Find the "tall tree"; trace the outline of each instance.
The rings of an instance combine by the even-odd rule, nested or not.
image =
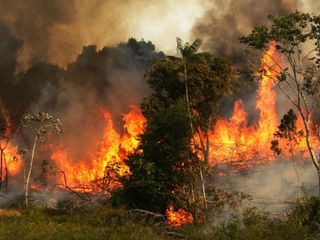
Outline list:
[[[150,86],[154,91],[153,97],[164,104],[172,102],[181,97],[185,97],[187,103],[191,129],[198,137],[199,141],[194,141],[195,149],[201,151],[205,163],[208,164],[209,160],[209,141],[208,132],[219,114],[219,106],[224,97],[230,94],[241,86],[236,80],[237,73],[235,69],[228,60],[218,57],[216,57],[209,53],[199,53],[196,51],[200,48],[201,41],[196,39],[192,44],[186,43],[184,45],[178,37],[177,42],[177,48],[182,58],[169,56],[167,58],[154,61],[150,68],[146,71],[146,77]]]
[[[192,44],[184,44],[178,39],[176,45],[182,57],[174,57],[170,56],[153,61],[146,72],[146,79],[153,91],[152,95],[146,98],[142,104],[143,113],[147,120],[146,132],[141,137],[141,144],[136,154],[129,157],[128,163],[131,173],[129,177],[123,179],[123,189],[118,192],[122,196],[126,195],[130,205],[146,209],[164,212],[170,201],[177,207],[183,206],[197,218],[195,205],[201,208],[206,205],[205,187],[202,172],[208,164],[209,142],[208,132],[217,117],[221,100],[238,86],[236,79],[236,71],[226,59],[219,58],[207,53],[197,53],[201,41],[196,41]],[[113,199],[118,199],[115,193]]]
[[[278,77],[270,76],[270,77],[289,101],[297,110],[300,116],[303,121],[305,134],[305,139],[311,159],[318,172],[319,186],[319,194],[320,192],[320,158],[315,153],[316,144],[312,140],[312,127],[320,123],[311,121],[311,116],[319,113],[320,85],[320,15],[314,16],[307,13],[294,12],[284,15],[279,15],[269,16],[269,21],[268,25],[264,25],[254,28],[250,34],[240,38],[240,41],[255,49],[265,51],[268,47],[271,41],[275,42],[277,52],[287,63],[282,65],[279,59],[273,59],[275,63],[275,71],[278,71]],[[320,140],[320,132],[317,133],[318,140]]]

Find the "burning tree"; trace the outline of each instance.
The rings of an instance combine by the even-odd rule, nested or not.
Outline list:
[[[249,35],[240,38],[240,41],[257,50],[264,50],[268,49],[269,43],[274,42],[276,51],[287,61],[287,67],[282,66],[280,62],[274,59],[275,65],[274,69],[278,72],[277,77],[271,75],[270,78],[279,88],[284,95],[297,110],[302,121],[305,134],[304,136],[311,159],[318,172],[319,182],[319,193],[320,191],[320,158],[316,154],[315,149],[319,143],[320,137],[319,127],[315,127],[320,124],[315,117],[318,113],[320,94],[320,16],[312,16],[306,13],[295,12],[286,15],[274,16],[269,16],[270,24],[255,27]],[[314,135],[313,127],[318,130],[316,138]]]
[[[58,134],[62,134],[62,124],[59,119],[54,119],[51,115],[47,113],[40,112],[37,114],[27,114],[23,117],[22,122],[22,127],[27,128],[32,132],[33,138],[32,149],[30,158],[29,162],[25,161],[24,164],[24,176],[25,184],[24,182],[25,192],[25,203],[27,207],[29,204],[29,197],[30,179],[33,168],[34,161],[35,157],[36,148],[39,143],[43,143],[46,135],[50,132]]]
[[[12,118],[9,112],[6,108],[4,104],[0,101],[0,190],[1,190],[3,186],[2,184],[4,183],[6,193],[8,190],[8,186],[9,168],[9,164],[13,162],[7,162],[9,156],[12,158],[11,161],[18,161],[18,159],[12,151],[13,150],[7,149],[10,148],[9,143],[17,129],[17,128],[13,126],[12,122]],[[8,152],[9,154],[6,153]]]

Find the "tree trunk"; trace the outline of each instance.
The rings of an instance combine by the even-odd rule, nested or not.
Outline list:
[[[202,168],[200,165],[200,175],[202,190],[204,201],[205,209],[206,211],[208,207],[207,206],[206,192],[205,188],[205,184],[203,174]]]
[[[7,164],[6,157],[5,154],[3,158],[4,166],[4,170],[5,174],[4,172],[5,176],[4,174],[5,178],[4,181],[5,187],[5,191],[7,194],[8,190],[8,169]]]
[[[298,197],[298,201],[300,201],[301,197],[300,184],[300,178],[298,170],[294,161],[294,157],[293,148],[291,140],[289,140],[290,142],[290,146],[291,158],[292,164],[296,174],[297,182]]]
[[[192,120],[191,110],[190,105],[189,99],[188,86],[187,79],[188,81],[187,74],[187,69],[185,61],[184,63],[184,75],[185,87],[185,91],[187,107],[188,115],[190,122],[191,134],[193,135],[194,130]],[[200,167],[200,178],[202,191],[203,199],[204,197],[205,208],[207,211],[207,204],[206,195],[205,184],[203,176],[202,167]]]
[[[318,174],[319,181],[318,182],[319,196],[320,194],[320,163],[315,154],[310,141],[310,131],[309,126],[308,119],[304,114],[300,108],[299,110],[300,114],[303,120],[304,125],[306,133],[306,137],[305,137],[308,149],[308,150],[310,154],[311,159],[317,170]]]
[[[2,189],[3,175],[3,156],[4,152],[3,154],[3,149],[0,149],[0,190]]]
[[[31,174],[33,168],[33,164],[34,160],[35,152],[37,141],[38,140],[37,136],[36,136],[34,141],[32,151],[30,163],[28,171],[28,173],[25,183],[25,203],[28,208],[29,205],[29,185]]]
[[[319,183],[318,188],[319,194],[320,196],[320,169],[317,169],[318,177],[318,185]]]

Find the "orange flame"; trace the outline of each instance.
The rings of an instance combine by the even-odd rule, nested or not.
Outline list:
[[[63,174],[60,179],[60,183],[63,185],[74,186],[87,186],[89,191],[93,190],[92,188],[92,184],[101,181],[105,183],[109,188],[113,188],[119,186],[115,181],[116,176],[122,176],[128,173],[128,168],[124,162],[125,157],[137,147],[139,143],[138,136],[143,133],[145,122],[145,120],[139,108],[131,105],[131,111],[127,114],[123,114],[124,128],[124,134],[120,135],[114,128],[111,114],[106,109],[100,109],[105,121],[105,127],[102,139],[97,145],[99,146],[97,153],[92,156],[89,160],[76,163],[71,158],[66,150],[63,149],[62,146],[52,151],[51,159],[54,160],[58,168],[62,170]]]
[[[274,81],[280,72],[280,67],[277,62],[282,61],[276,53],[275,42],[271,42],[269,48],[263,56],[261,62],[261,71],[258,75],[261,77],[256,105],[256,109],[259,110],[259,119],[256,124],[249,126],[247,119],[247,113],[243,107],[243,100],[236,101],[234,105],[234,113],[228,120],[220,118],[213,127],[213,131],[209,132],[210,143],[209,148],[209,160],[211,165],[226,163],[231,164],[238,169],[246,168],[256,163],[268,162],[274,159],[273,153],[270,148],[270,143],[273,139],[273,135],[279,123],[276,107],[276,93],[274,89],[275,84]],[[305,143],[301,141],[300,149],[306,151]],[[298,122],[298,127],[302,130],[301,118]]]
[[[167,219],[167,221],[169,225],[174,227],[178,227],[185,224],[192,223],[193,221],[193,217],[191,214],[184,210],[180,208],[176,210],[175,210],[173,206],[169,206],[166,211]]]
[[[3,160],[2,165],[3,169],[1,170],[3,171],[2,173],[3,179],[5,176],[5,168],[7,168],[8,173],[10,176],[14,176],[18,175],[21,171],[23,163],[23,162],[19,154],[18,155],[18,151],[17,147],[5,141],[0,141],[0,145],[2,150],[3,148],[2,162]]]

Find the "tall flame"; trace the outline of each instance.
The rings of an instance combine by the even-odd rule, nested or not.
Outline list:
[[[100,180],[110,181],[106,183],[112,188],[118,185],[111,180],[115,180],[115,175],[119,175],[121,176],[127,174],[128,168],[124,162],[125,157],[137,147],[139,143],[138,136],[143,133],[145,122],[145,120],[139,108],[131,105],[131,111],[127,114],[123,115],[124,127],[124,134],[120,135],[114,128],[112,117],[110,113],[104,109],[100,109],[105,121],[105,126],[102,139],[101,141],[97,143],[98,148],[97,152],[93,154],[89,160],[83,160],[79,162],[73,161],[73,160],[65,149],[61,146],[52,150],[51,158],[56,164],[63,174],[61,175],[60,182],[63,185],[68,185],[69,187],[80,186],[84,186],[91,188],[92,184]]]
[[[277,76],[280,70],[277,62],[281,59],[276,55],[275,42],[271,42],[270,46],[263,56],[261,62],[261,71],[259,75],[261,78],[260,85],[257,94],[256,109],[259,110],[259,121],[254,125],[249,126],[247,119],[247,113],[243,107],[243,100],[236,101],[234,105],[234,113],[228,120],[220,118],[215,125],[213,131],[209,132],[210,142],[210,165],[225,163],[232,163],[238,168],[243,168],[255,163],[255,160],[264,161],[269,161],[273,159],[272,153],[270,149],[270,143],[273,137],[273,133],[277,127],[278,119],[276,108],[276,93],[274,89],[274,80]]]

